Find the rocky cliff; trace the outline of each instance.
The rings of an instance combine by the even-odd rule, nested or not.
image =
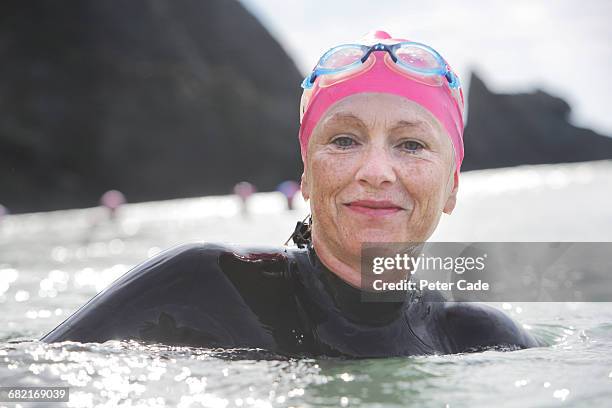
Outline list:
[[[468,102],[468,118],[464,136],[465,154],[462,170],[468,170],[505,167],[523,164],[537,164],[612,159],[612,138],[600,135],[588,129],[576,127],[569,123],[570,106],[563,100],[541,91],[517,94],[493,94],[477,75],[473,74],[470,82]]]
[[[299,177],[301,166],[297,137],[300,75],[294,63],[260,23],[235,0],[77,0],[58,2],[51,0],[28,2],[12,0],[3,2],[0,19],[0,202],[14,212],[46,210],[96,205],[101,193],[113,187],[123,191],[131,202],[211,194],[228,194],[236,181],[245,180],[253,182],[262,190],[271,190],[283,179]]]

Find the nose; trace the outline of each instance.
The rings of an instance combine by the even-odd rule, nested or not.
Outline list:
[[[377,146],[372,143],[365,151],[355,176],[355,178],[361,185],[379,188],[392,184],[396,181],[397,177],[390,154],[384,146]]]

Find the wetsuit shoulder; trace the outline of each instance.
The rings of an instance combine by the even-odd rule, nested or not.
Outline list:
[[[85,342],[101,342],[112,339],[134,339],[153,342],[219,347],[239,347],[246,346],[276,349],[279,345],[277,338],[284,340],[287,336],[281,336],[269,328],[280,326],[279,320],[285,323],[292,309],[288,297],[290,281],[287,274],[289,257],[282,248],[210,243],[197,243],[178,246],[167,250],[138,265],[114,282],[42,339],[51,342],[70,340]]]
[[[503,312],[495,307],[479,303],[447,302],[437,309],[437,321],[442,327],[447,337],[445,342],[450,353],[456,353],[481,350],[489,348],[503,348],[520,349],[539,346],[540,344],[534,337]]]

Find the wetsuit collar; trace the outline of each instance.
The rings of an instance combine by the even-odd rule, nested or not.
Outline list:
[[[359,289],[354,287],[343,280],[325,266],[318,257],[311,242],[307,246],[310,261],[317,273],[320,280],[336,306],[346,317],[353,321],[375,325],[387,324],[401,316],[401,312],[406,302],[407,296],[403,298],[403,301],[397,301],[397,294],[394,295],[396,301],[376,301],[364,300],[363,296],[365,292]]]

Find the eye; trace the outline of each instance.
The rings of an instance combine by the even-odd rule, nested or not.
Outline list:
[[[412,153],[418,152],[424,148],[423,144],[417,141],[412,140],[408,140],[401,143],[399,146],[406,151]]]
[[[355,140],[350,137],[346,136],[340,136],[331,141],[331,143],[342,149],[346,149],[356,145],[356,144]]]

